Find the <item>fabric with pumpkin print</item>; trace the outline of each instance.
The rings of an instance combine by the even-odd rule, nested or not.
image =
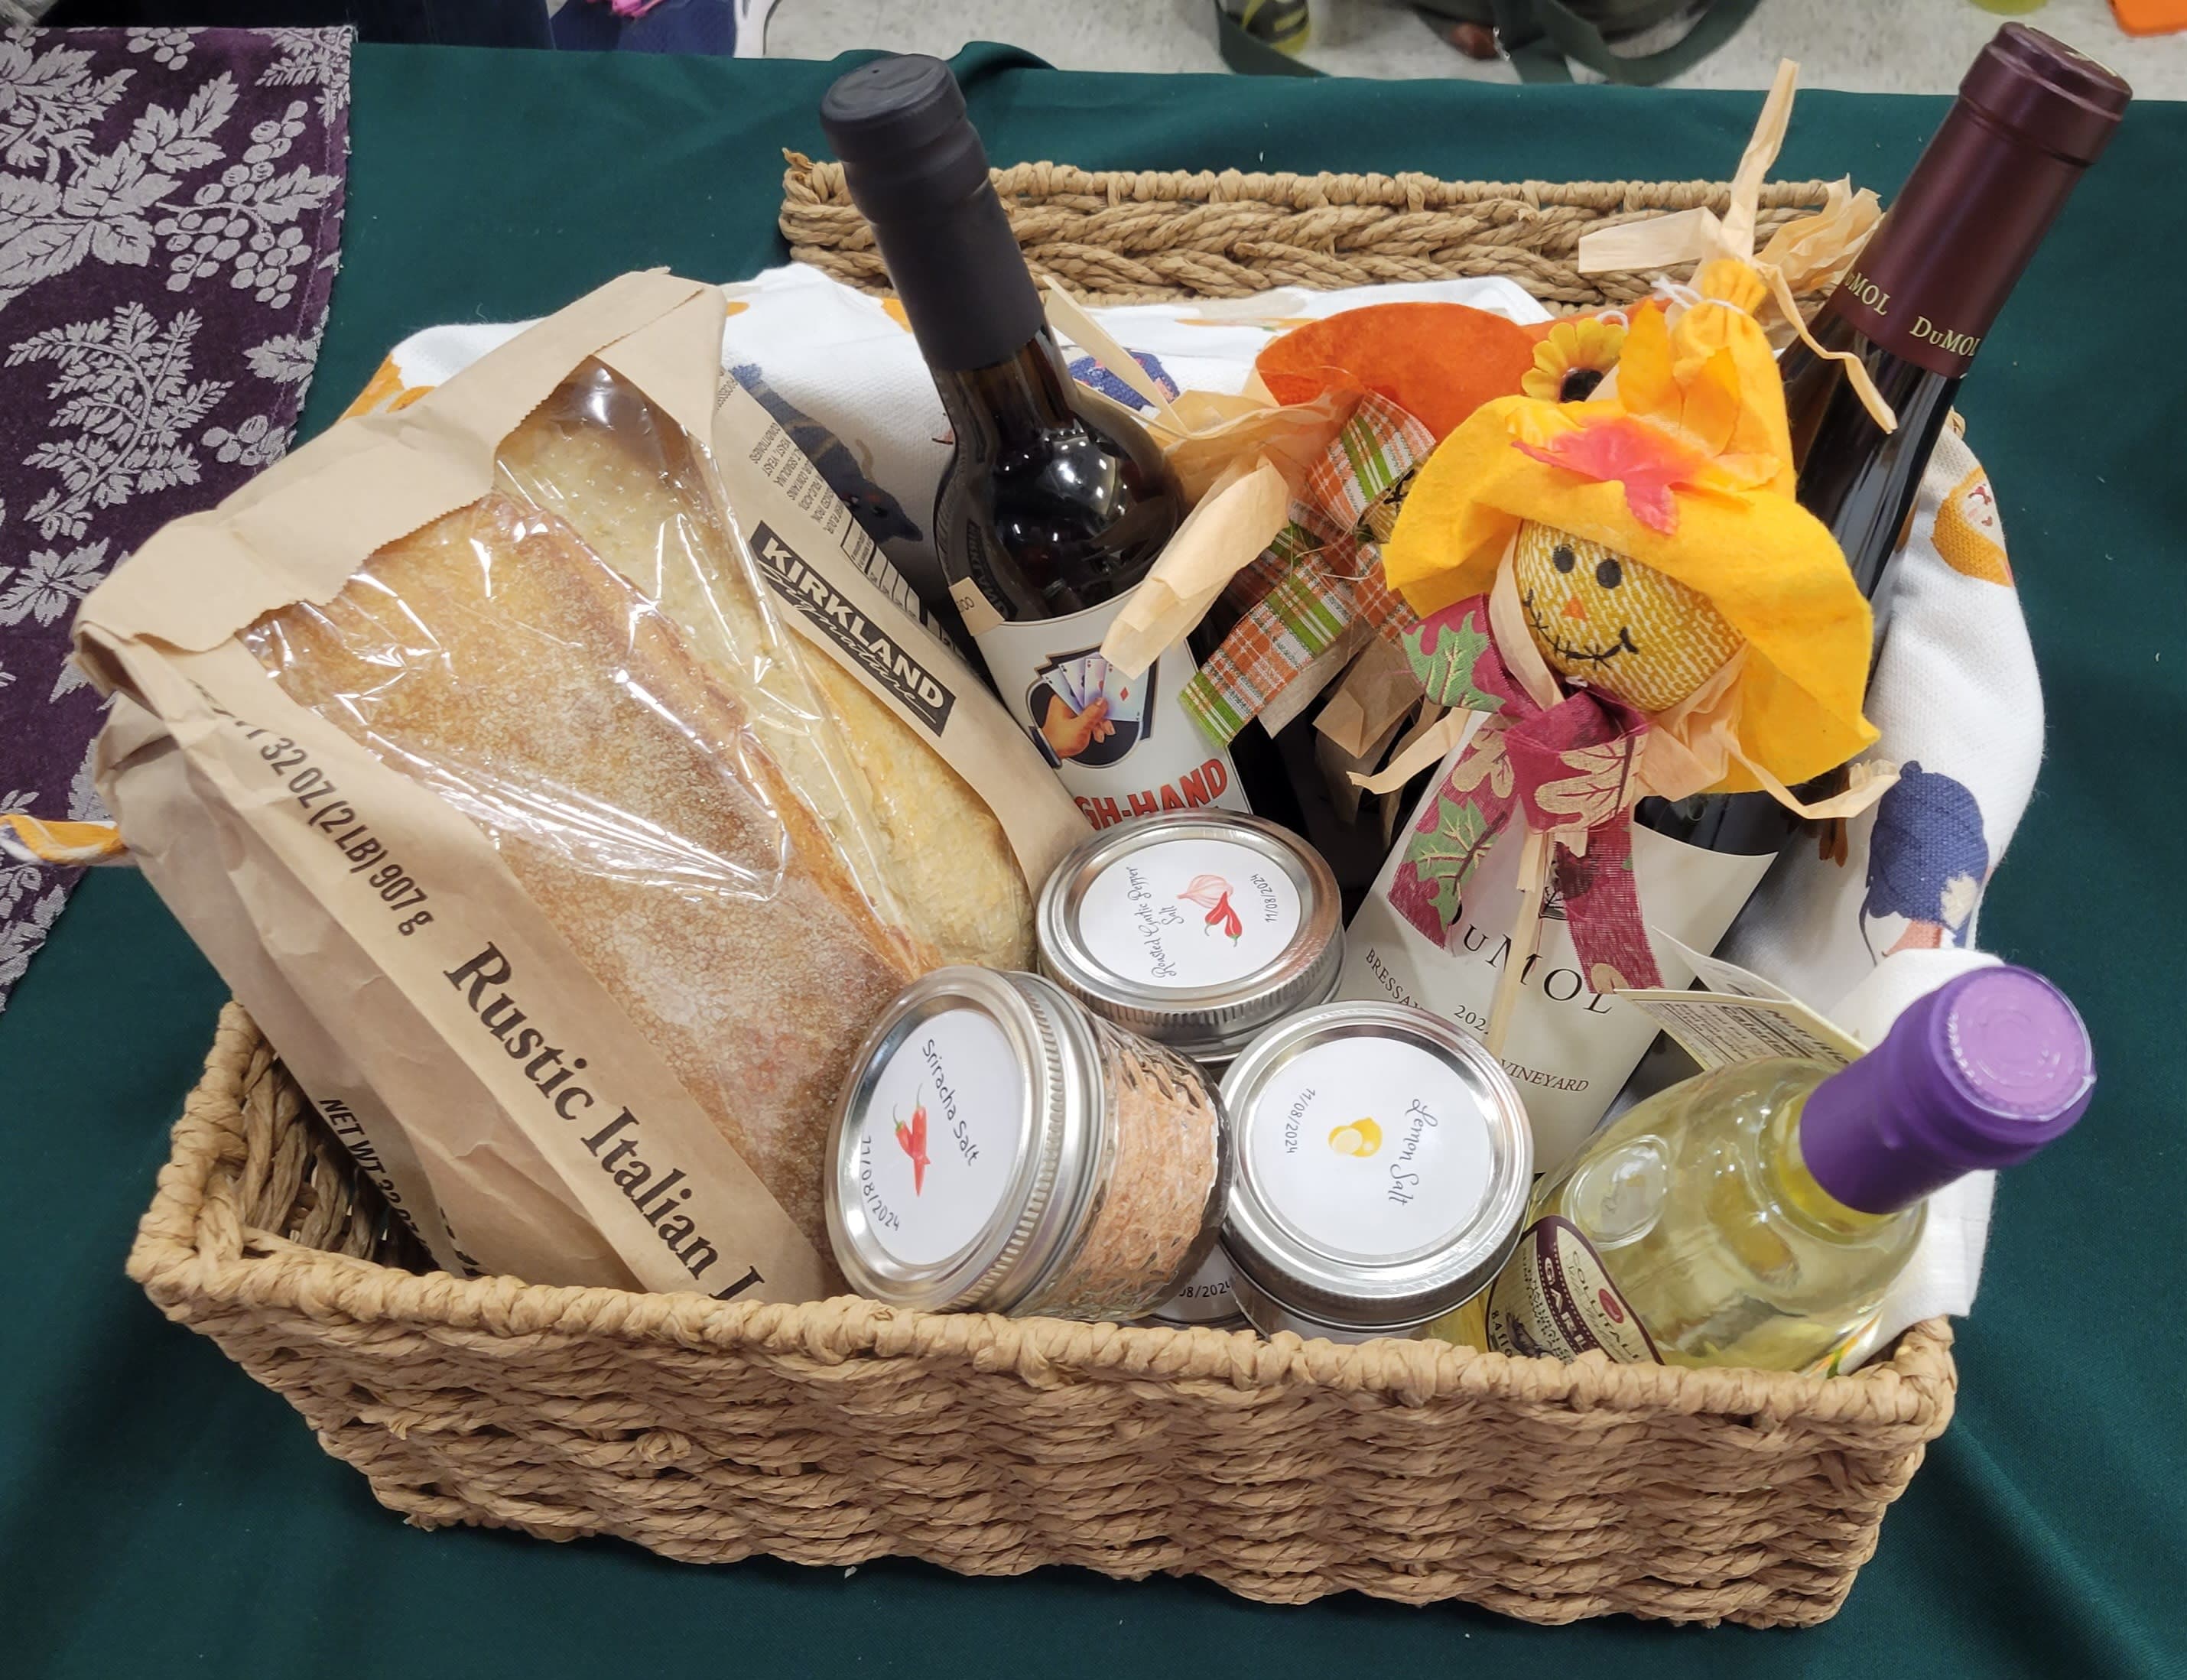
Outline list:
[[[1876,753],[1900,767],[1900,778],[1873,808],[1796,851],[1763,883],[1722,949],[1724,956],[1790,986],[1826,1011],[1878,967],[1891,968],[1909,954],[1978,956],[1980,906],[2032,795],[2042,751],[2043,700],[2034,658],[2009,560],[1997,491],[1962,437],[1948,430],[1931,457],[1897,566],[1891,615],[1866,705],[1881,734]]]

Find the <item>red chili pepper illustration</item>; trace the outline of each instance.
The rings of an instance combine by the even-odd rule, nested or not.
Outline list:
[[[1227,879],[1213,873],[1197,875],[1178,896],[1191,902],[1207,910],[1202,931],[1219,927],[1234,944],[1242,936],[1242,922],[1230,902],[1232,889]]]
[[[1208,926],[1219,925],[1234,944],[1242,937],[1242,922],[1231,904],[1228,896],[1225,895],[1206,919]]]
[[[915,1105],[910,1121],[908,1125],[900,1118],[895,1121],[895,1136],[899,1145],[909,1157],[913,1165],[915,1197],[922,1193],[925,1171],[930,1163],[927,1149],[927,1111],[923,1101]]]

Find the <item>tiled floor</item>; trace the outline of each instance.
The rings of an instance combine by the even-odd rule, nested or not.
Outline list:
[[[824,58],[860,46],[948,54],[970,40],[1002,41],[1027,48],[1062,68],[1100,70],[1221,71],[1207,0],[777,0],[766,38],[770,56]],[[1861,91],[1948,92],[2000,20],[1964,0],[1767,0],[1740,34],[1676,85],[1721,87],[1766,87],[1780,56],[1801,61],[1802,85]],[[1443,43],[1416,14],[1394,0],[1313,0],[1317,36],[1308,59],[1334,74],[1386,77],[1455,76],[1511,80],[1507,66],[1472,62]],[[2104,0],[2053,0],[2026,20],[2116,67],[2145,98],[2187,98],[2187,35],[2136,40],[2121,33]]]

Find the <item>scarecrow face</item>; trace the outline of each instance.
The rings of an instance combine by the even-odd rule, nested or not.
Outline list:
[[[1740,639],[1706,598],[1680,582],[1600,544],[1531,521],[1521,525],[1515,552],[1515,578],[1531,629],[1548,663],[1562,676],[1651,714],[1666,711],[1689,695],[1734,653]]]

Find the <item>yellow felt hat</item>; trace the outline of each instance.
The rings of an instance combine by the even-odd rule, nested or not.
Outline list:
[[[1766,338],[1752,314],[1763,285],[1747,264],[1729,258],[1706,262],[1694,278],[1700,299],[1669,326],[1660,311],[1635,312],[1609,400],[1559,404],[1519,396],[1485,404],[1444,441],[1419,473],[1383,557],[1389,583],[1423,615],[1488,590],[1521,522],[1535,521],[1629,556],[1704,596],[1746,644],[1746,656],[1733,689],[1740,751],[1783,782],[1794,785],[1848,761],[1877,738],[1862,713],[1871,638],[1871,614],[1834,538],[1796,500],[1782,385]],[[1758,784],[1734,761],[1720,789],[1743,790]]]

